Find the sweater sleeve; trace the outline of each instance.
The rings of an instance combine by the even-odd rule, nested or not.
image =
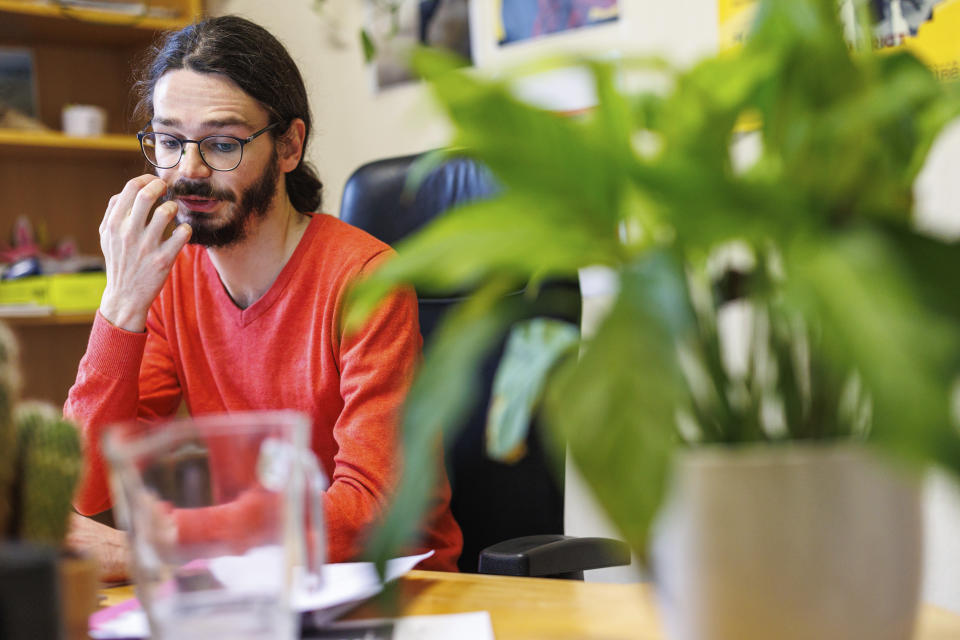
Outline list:
[[[355,559],[360,553],[366,532],[378,518],[392,491],[398,476],[398,426],[401,408],[417,362],[421,345],[416,298],[412,290],[403,290],[386,299],[361,330],[342,338],[339,351],[340,389],[344,407],[334,427],[333,435],[338,447],[329,487],[324,498],[324,504],[328,541],[328,561],[335,562]]]
[[[97,312],[91,332],[86,352],[81,360],[76,380],[69,392],[63,414],[78,424],[84,451],[84,465],[82,478],[74,498],[74,506],[80,514],[94,515],[111,507],[106,461],[101,450],[101,438],[108,425],[136,419],[173,415],[180,400],[179,386],[166,343],[155,316],[148,323],[148,331],[141,333],[129,332],[116,327]]]

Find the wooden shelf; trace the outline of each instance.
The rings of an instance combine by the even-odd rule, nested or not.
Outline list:
[[[0,233],[11,228],[19,216],[25,216],[52,241],[71,237],[81,253],[94,254],[99,250],[98,226],[111,195],[117,193],[130,178],[148,171],[134,131],[144,123],[134,121],[136,96],[132,88],[141,63],[166,31],[181,29],[203,15],[203,0],[124,0],[128,7],[141,1],[149,10],[146,15],[128,15],[105,3],[106,9],[94,9],[95,3],[85,3],[85,8],[69,7],[64,0],[0,0],[0,46],[26,49],[31,53],[36,107],[32,116],[48,129],[37,131],[0,129]],[[20,310],[8,308],[6,318],[0,309],[0,321],[10,326],[20,343],[24,396],[62,404],[76,375],[78,364],[84,353],[95,313],[43,314],[34,309]],[[106,110],[106,135],[94,137],[70,137],[60,132],[63,107],[69,104],[92,104]]]
[[[0,0],[0,39],[35,43],[46,42],[101,46],[108,45],[122,46],[147,44],[155,38],[157,32],[180,28],[190,23],[194,17],[181,11],[172,11],[171,16],[134,15],[118,12],[61,6],[52,1],[38,0]],[[154,1],[144,3],[152,8],[168,6]],[[191,5],[185,9],[190,12],[196,8]]]
[[[93,137],[80,137],[68,136],[56,131],[26,131],[0,128],[0,157],[9,156],[37,155],[41,154],[45,157],[57,156],[61,157],[96,156],[121,156],[128,159],[135,159],[141,154],[138,140],[135,135],[110,134]]]
[[[95,316],[95,312],[63,314],[27,315],[16,315],[4,316],[0,311],[0,321],[10,326],[17,327],[54,326],[81,325],[92,325]]]

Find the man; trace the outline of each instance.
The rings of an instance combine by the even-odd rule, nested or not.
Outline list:
[[[397,417],[420,347],[416,302],[411,292],[396,293],[356,335],[344,336],[340,324],[346,285],[389,255],[389,247],[328,215],[311,213],[319,207],[321,183],[303,157],[312,123],[305,88],[298,69],[282,45],[263,28],[238,17],[212,18],[169,35],[159,47],[140,84],[140,109],[149,119],[149,128],[140,134],[142,149],[158,175],[135,177],[110,200],[99,230],[107,267],[107,286],[65,412],[83,426],[87,471],[74,503],[81,514],[95,514],[110,507],[106,470],[98,444],[105,425],[135,418],[147,420],[173,415],[183,401],[191,414],[291,408],[307,413],[313,421],[312,446],[332,482],[324,497],[329,562],[353,559],[362,549],[363,537],[375,523],[397,479]],[[128,553],[123,533],[77,515],[67,542],[97,556],[105,579],[124,575]],[[462,535],[449,510],[449,485],[443,477],[422,544],[437,551],[422,567],[455,570]],[[178,223],[170,236],[163,233],[174,219]]]

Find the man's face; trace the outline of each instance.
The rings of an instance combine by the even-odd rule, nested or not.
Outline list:
[[[255,219],[266,215],[275,199],[281,175],[278,167],[276,146],[268,133],[259,136],[244,147],[240,165],[232,171],[214,171],[203,162],[196,144],[186,144],[180,163],[170,169],[158,169],[157,174],[169,185],[165,198],[178,201],[177,223],[187,222],[192,228],[191,243],[212,247],[224,247],[242,241]],[[165,73],[155,85],[153,100],[154,114],[151,127],[156,131],[171,134],[181,139],[197,140],[210,135],[229,135],[244,139],[269,124],[267,111],[225,76],[217,74],[203,74],[187,70],[178,70]]]

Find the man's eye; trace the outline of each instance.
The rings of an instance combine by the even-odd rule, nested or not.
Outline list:
[[[207,148],[216,153],[227,154],[235,152],[239,148],[239,144],[232,140],[211,140],[207,142]]]

